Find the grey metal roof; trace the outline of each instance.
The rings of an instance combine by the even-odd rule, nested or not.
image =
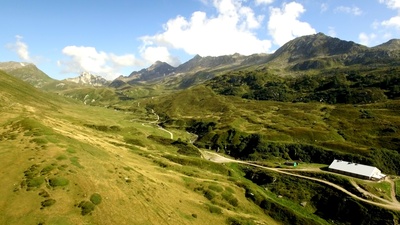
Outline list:
[[[331,164],[328,169],[332,169],[350,173],[354,174],[363,175],[361,176],[371,177],[373,174],[375,169],[379,171],[376,167],[364,165],[356,163],[346,162],[348,161],[337,160],[335,159]]]

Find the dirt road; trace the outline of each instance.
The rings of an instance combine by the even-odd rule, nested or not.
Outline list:
[[[173,133],[165,129],[159,125],[158,124],[160,118],[158,114],[157,115],[153,109],[152,108],[152,112],[156,117],[157,119],[154,121],[149,122],[146,124],[151,124],[157,126],[157,128],[163,131],[168,133],[170,135],[170,139],[173,139],[174,137]],[[142,126],[152,127],[148,125],[147,125],[144,123],[142,123]]]
[[[338,185],[328,181],[312,177],[291,173],[282,169],[274,168],[267,167],[243,161],[231,159],[212,152],[204,151],[201,150],[202,156],[206,159],[218,163],[238,163],[256,167],[261,168],[272,171],[287,175],[310,180],[325,184],[336,189],[341,191],[346,194],[360,201],[375,205],[380,207],[385,208],[396,211],[400,211],[400,204],[397,200],[392,202],[387,200],[382,199],[368,192],[368,196],[376,198],[382,202],[376,202],[362,198],[354,194],[342,187]]]

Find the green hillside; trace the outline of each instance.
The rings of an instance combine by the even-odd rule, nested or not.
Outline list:
[[[33,64],[29,63],[13,62],[0,62],[0,70],[2,70],[9,74],[14,76],[36,87],[40,88],[49,83],[54,81],[53,79],[49,77],[49,76],[39,69]]]
[[[0,77],[1,114],[0,121],[0,166],[2,184],[0,188],[0,224],[161,224],[195,224],[214,223],[223,224],[229,221],[261,221],[270,224],[280,224],[246,199],[244,190],[229,179],[228,173],[235,174],[234,169],[201,159],[195,154],[191,156],[181,155],[189,149],[186,143],[177,141],[177,138],[187,139],[189,135],[183,130],[172,130],[175,140],[170,140],[170,135],[150,123],[155,120],[155,116],[139,106],[134,112],[126,113],[102,107],[86,106],[81,102],[39,91],[12,76],[1,72]],[[213,193],[211,198],[208,193]]]
[[[198,146],[224,151],[235,157],[246,159],[271,159],[278,157],[287,160],[297,160],[306,158],[311,162],[328,164],[335,157],[350,159],[354,157],[364,162],[378,166],[388,173],[399,174],[400,170],[394,161],[400,159],[398,146],[400,138],[398,131],[400,124],[400,116],[397,112],[400,103],[396,98],[396,76],[395,69],[384,70],[380,69],[376,71],[358,70],[359,75],[353,75],[354,71],[350,70],[349,75],[338,72],[338,75],[320,75],[296,77],[278,77],[267,72],[239,72],[211,79],[206,86],[193,88],[165,97],[160,98],[150,105],[165,118],[165,126],[179,126],[199,135]],[[328,152],[328,156],[310,159],[306,152],[303,158],[289,153],[305,147],[313,151]],[[251,99],[266,99],[261,101]]]

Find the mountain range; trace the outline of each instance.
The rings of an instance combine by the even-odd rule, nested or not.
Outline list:
[[[280,71],[281,75],[295,73],[300,70],[321,69],[327,68],[348,66],[358,64],[362,65],[375,66],[379,64],[383,64],[398,65],[400,56],[400,39],[393,39],[374,47],[368,47],[352,42],[328,36],[322,33],[318,33],[313,35],[302,36],[288,42],[271,54],[255,54],[247,56],[238,54],[219,56],[215,57],[209,56],[204,57],[197,55],[188,61],[176,67],[174,67],[165,62],[158,61],[149,67],[138,71],[134,71],[127,76],[121,76],[111,81],[108,81],[99,76],[84,72],[77,77],[63,80],[83,85],[96,86],[109,86],[113,88],[118,88],[129,87],[133,85],[160,82],[175,87],[186,88],[212,78],[226,71],[249,68],[254,67],[263,68],[267,67],[275,70]],[[4,62],[0,64],[0,69],[18,77],[37,87],[42,87],[49,83],[54,82],[50,77],[40,70],[33,63],[8,62]]]
[[[143,82],[163,80],[173,77],[184,77],[180,81],[198,76],[207,73],[209,78],[213,77],[221,71],[227,71],[235,69],[242,69],[252,67],[267,67],[274,69],[281,70],[283,74],[288,74],[299,70],[320,69],[332,67],[339,67],[357,64],[368,65],[372,66],[380,63],[391,64],[398,64],[400,56],[400,39],[393,39],[380,45],[370,48],[350,41],[346,41],[324,35],[322,32],[317,34],[299,37],[287,43],[278,49],[272,54],[257,54],[246,56],[238,54],[213,57],[210,56],[204,57],[197,55],[190,60],[176,67],[174,67],[164,62],[159,61],[148,68],[133,72],[128,76],[121,76],[112,82],[111,86],[116,87]]]
[[[108,81],[91,73],[83,72],[76,79],[53,80],[31,63],[9,62],[0,64],[0,171],[2,182],[0,186],[0,224],[213,224],[272,224],[308,224],[312,225],[347,224],[400,224],[400,163],[400,89],[399,40],[394,39],[372,48],[320,34],[295,38],[272,54],[234,55],[214,57],[202,57],[198,55],[177,67],[158,61],[148,68]],[[378,168],[387,175],[386,179],[376,182],[326,171],[334,158]]]

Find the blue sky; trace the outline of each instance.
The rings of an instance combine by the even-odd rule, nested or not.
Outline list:
[[[15,61],[33,63],[50,76],[56,79],[78,76],[81,72],[85,71],[111,79],[148,67],[157,60],[167,62],[174,66],[187,61],[197,54],[204,56],[214,56],[238,53],[245,55],[256,53],[271,53],[288,41],[300,36],[322,32],[327,35],[369,46],[374,46],[400,36],[400,0],[299,0],[295,1],[265,0],[149,0],[145,1],[131,0],[70,0],[66,1],[42,0],[38,1],[26,0],[2,0],[0,19],[0,62]]]

